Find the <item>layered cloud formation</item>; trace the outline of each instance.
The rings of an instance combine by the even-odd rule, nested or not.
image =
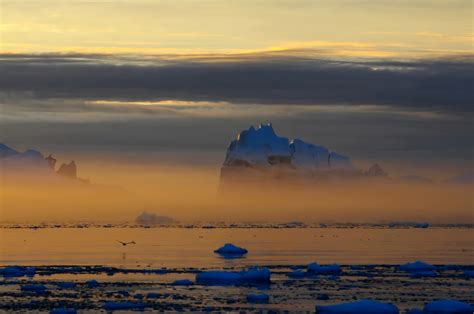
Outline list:
[[[15,98],[29,95],[37,99],[87,100],[105,103],[120,102],[137,102],[143,104],[163,101],[222,102],[249,105],[357,105],[387,106],[406,110],[451,113],[456,114],[472,113],[474,98],[471,89],[474,83],[474,60],[472,56],[404,61],[394,60],[343,60],[251,55],[244,58],[230,57],[220,58],[216,57],[190,58],[170,60],[162,56],[146,57],[134,57],[107,55],[64,55],[60,54],[34,55],[18,55],[6,54],[0,56],[0,89],[4,98],[3,103],[13,103]]]

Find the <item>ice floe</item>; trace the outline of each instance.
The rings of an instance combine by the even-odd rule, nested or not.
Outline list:
[[[43,293],[47,291],[47,289],[45,285],[39,284],[24,284],[26,285],[21,285],[20,289],[22,290],[20,291],[28,292]]]
[[[97,280],[89,280],[85,282],[87,286],[91,288],[93,287],[97,287],[99,284]]]
[[[414,261],[416,262],[405,263],[407,264],[400,265],[399,269],[403,271],[412,272],[430,271],[434,271],[436,268],[436,267],[432,265],[422,261]]]
[[[52,309],[50,312],[50,314],[75,314],[77,313],[76,309],[72,308],[55,308],[57,309]]]
[[[316,306],[316,313],[321,314],[384,314],[398,314],[399,312],[398,308],[393,305],[388,303],[384,303],[372,300],[362,300],[358,301],[325,306]]]
[[[423,313],[428,314],[472,314],[474,311],[474,307],[467,303],[459,301],[453,300],[436,300],[424,306]]]
[[[73,282],[57,282],[56,284],[59,288],[64,289],[72,289],[76,287],[76,284]]]
[[[0,274],[4,277],[24,277],[22,276],[32,277],[35,275],[36,271],[35,267],[15,266],[5,266],[7,267],[0,268]]]
[[[307,267],[308,272],[313,274],[330,275],[340,274],[342,270],[341,271],[341,267],[337,264],[327,265],[319,265],[318,263],[312,262],[314,263],[310,263]]]
[[[254,267],[239,272],[223,271],[209,271],[198,273],[196,276],[196,282],[203,284],[227,285],[242,284],[264,284],[270,282],[271,273],[268,268],[262,268]]]
[[[120,302],[108,301],[110,302],[106,302],[103,306],[104,309],[108,311],[125,310],[142,310],[145,308],[145,304],[140,302],[134,302],[126,301]]]
[[[287,274],[288,277],[290,278],[297,279],[305,277],[307,274],[307,273],[300,270],[297,270],[293,271]]]

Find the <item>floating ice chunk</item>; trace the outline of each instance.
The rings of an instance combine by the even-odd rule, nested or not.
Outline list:
[[[58,308],[56,309],[52,309],[50,312],[50,314],[75,314],[77,313],[76,309],[72,308]]]
[[[96,280],[89,280],[85,282],[86,284],[89,288],[96,287],[99,285],[98,281]]]
[[[392,304],[386,303],[382,303],[377,301],[369,300],[362,300],[358,301],[326,306],[316,306],[316,313],[321,314],[332,314],[336,313],[343,314],[398,314],[399,312],[398,308]]]
[[[463,274],[465,278],[466,277],[469,278],[474,278],[474,270],[464,270]]]
[[[414,228],[420,228],[425,229],[429,227],[429,223],[418,223],[416,224],[415,224]]]
[[[400,265],[399,269],[403,271],[412,272],[428,271],[432,271],[436,269],[436,267],[430,264],[426,263],[422,261],[414,261],[416,262],[405,263],[407,264]]]
[[[60,288],[65,289],[71,289],[76,287],[76,284],[73,282],[59,282],[55,284]]]
[[[270,281],[271,273],[269,269],[267,268],[262,268],[254,267],[241,272],[242,280],[247,283],[269,283]]]
[[[268,303],[270,298],[271,297],[267,294],[248,294],[246,298],[247,302],[252,303]]]
[[[147,294],[147,298],[152,299],[156,299],[160,297],[160,294],[159,293],[151,292]]]
[[[30,292],[43,293],[47,291],[47,287],[41,284],[27,284],[21,286],[21,291]]]
[[[295,271],[288,273],[287,276],[294,279],[302,278],[306,276],[308,274],[300,270],[295,270]]]
[[[240,282],[242,277],[240,273],[236,272],[222,271],[206,271],[208,272],[203,272],[196,275],[196,282],[200,283],[209,284],[234,284]]]
[[[7,266],[5,267],[0,269],[0,274],[4,276],[5,277],[20,277],[25,276],[32,277],[35,275],[36,271],[37,270],[33,267],[15,266]]]
[[[5,277],[20,277],[25,276],[32,277],[35,275],[36,271],[37,270],[33,267],[15,266],[7,266],[5,267],[0,269],[0,274],[4,276]]]
[[[108,301],[110,302],[106,302],[103,306],[104,309],[108,311],[123,310],[142,310],[145,308],[145,304],[141,302],[129,302],[131,301],[120,302]]]
[[[172,283],[173,285],[178,286],[189,286],[194,284],[191,280],[185,279],[181,280],[177,280]]]
[[[438,300],[430,303],[424,306],[423,313],[428,314],[472,314],[474,310],[474,307],[467,303],[462,302],[454,300]]]
[[[226,243],[226,244],[218,249],[214,251],[214,252],[223,256],[227,258],[237,257],[241,257],[249,252],[245,249],[234,245],[230,243]]]
[[[321,275],[330,274],[340,274],[341,272],[341,268],[338,264],[326,265],[320,265],[317,263],[310,263],[307,267],[308,272],[315,274],[323,274]]]
[[[258,284],[269,283],[271,274],[268,268],[259,268],[255,267],[240,272],[220,271],[210,271],[198,273],[196,277],[196,282],[203,284],[230,285],[237,284],[251,283],[249,284]]]

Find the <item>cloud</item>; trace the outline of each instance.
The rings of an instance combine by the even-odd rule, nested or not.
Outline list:
[[[38,100],[58,99],[92,101],[147,102],[171,101],[220,102],[248,105],[256,104],[267,105],[312,105],[337,106],[366,105],[387,106],[408,110],[452,113],[456,114],[471,113],[474,100],[471,90],[474,83],[474,64],[472,56],[437,59],[423,59],[407,61],[377,59],[371,60],[361,60],[353,59],[335,60],[276,55],[249,55],[244,58],[236,56],[207,56],[200,58],[187,58],[173,60],[158,56],[132,56],[64,54],[32,55],[0,55],[0,90],[6,95],[28,93]]]

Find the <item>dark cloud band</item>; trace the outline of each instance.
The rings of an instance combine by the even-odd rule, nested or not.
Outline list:
[[[40,98],[131,100],[135,101],[160,100],[223,101],[246,104],[351,105],[388,105],[407,109],[459,113],[472,112],[474,101],[472,90],[474,83],[474,63],[471,57],[460,59],[415,60],[409,62],[391,61],[340,61],[282,57],[258,57],[241,60],[218,62],[214,59],[170,61],[146,58],[142,60],[136,58],[131,62],[114,62],[116,55],[18,55],[0,55],[0,91],[7,93],[29,92]]]

